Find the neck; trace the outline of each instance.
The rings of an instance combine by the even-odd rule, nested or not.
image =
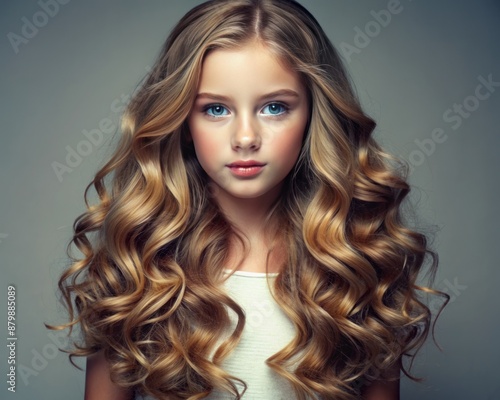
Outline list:
[[[262,242],[269,239],[266,236],[267,227],[265,221],[272,205],[279,195],[282,187],[278,186],[263,195],[256,198],[236,198],[226,193],[220,193],[216,196],[216,200],[219,206],[226,217],[235,228],[246,236],[252,242]]]
[[[240,270],[259,272],[266,272],[266,265],[268,264],[269,272],[278,272],[285,258],[283,244],[275,242],[275,221],[266,222],[266,218],[274,202],[281,193],[281,184],[261,196],[252,198],[244,198],[232,196],[226,192],[218,192],[215,198],[222,212],[237,231],[243,235],[244,245],[234,237],[230,238],[229,245],[229,254],[225,268],[232,269],[236,267]]]

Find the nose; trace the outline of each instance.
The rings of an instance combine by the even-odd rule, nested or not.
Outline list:
[[[236,125],[233,134],[231,138],[231,145],[234,150],[256,150],[260,148],[261,144],[261,135],[260,135],[258,122],[254,120],[251,116],[246,116],[242,115],[241,117],[236,119]]]

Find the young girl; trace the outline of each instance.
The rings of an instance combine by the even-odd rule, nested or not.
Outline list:
[[[59,283],[71,322],[51,329],[80,326],[82,339],[70,356],[87,356],[86,399],[131,399],[142,396],[159,399],[369,399],[399,399],[399,371],[406,373],[403,357],[412,358],[427,336],[432,313],[419,298],[422,293],[434,291],[416,285],[416,279],[429,256],[431,272],[436,270],[437,257],[428,247],[425,236],[406,227],[399,207],[410,190],[397,159],[383,152],[371,136],[376,123],[363,113],[337,53],[314,17],[294,0],[211,0],[194,8],[174,27],[153,69],[123,114],[121,142],[111,159],[97,174],[84,193],[88,210],[76,219],[72,241],[85,256],[63,273]],[[88,205],[87,192],[93,184],[100,203]]]

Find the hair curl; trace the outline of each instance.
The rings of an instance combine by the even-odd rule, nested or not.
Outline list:
[[[207,179],[187,138],[186,119],[194,102],[204,56],[214,49],[233,49],[255,40],[261,43],[304,80],[309,93],[310,115],[299,159],[286,180],[283,193],[269,212],[269,220],[279,221],[280,230],[275,229],[276,241],[286,244],[286,261],[275,282],[275,299],[297,328],[294,340],[267,360],[268,365],[292,384],[300,400],[317,392],[323,399],[355,399],[362,379],[374,379],[394,365],[410,376],[400,359],[405,355],[411,359],[427,337],[431,323],[431,311],[421,299],[421,294],[438,292],[415,283],[428,259],[432,274],[437,268],[437,256],[429,247],[426,236],[409,228],[402,218],[401,205],[410,190],[402,162],[382,151],[372,136],[376,123],[363,112],[339,56],[312,14],[293,0],[212,0],[195,7],[182,18],[170,34],[154,66],[130,102],[122,118],[122,136],[113,156],[97,173],[84,192],[87,211],[75,219],[72,243],[82,252],[83,258],[75,259],[59,280],[59,288],[71,322],[50,329],[81,327],[83,342],[70,351],[70,357],[87,356],[102,349],[110,363],[112,381],[160,399],[176,398],[201,399],[215,388],[226,390],[240,398],[234,380],[220,365],[238,343],[246,320],[242,309],[221,289],[222,273],[220,266],[228,259],[228,239],[237,233],[223,215],[207,188]],[[218,348],[216,344],[229,324],[227,307],[238,313],[237,327]],[[98,204],[90,206],[86,196],[93,185],[99,197]],[[107,176],[112,178],[109,191],[104,183]]]

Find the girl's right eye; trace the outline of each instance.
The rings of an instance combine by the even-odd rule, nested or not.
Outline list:
[[[212,104],[214,105],[209,105],[202,110],[209,116],[213,118],[222,117],[220,116],[228,115],[223,113],[225,109],[227,112],[227,109],[223,106],[219,104]]]

